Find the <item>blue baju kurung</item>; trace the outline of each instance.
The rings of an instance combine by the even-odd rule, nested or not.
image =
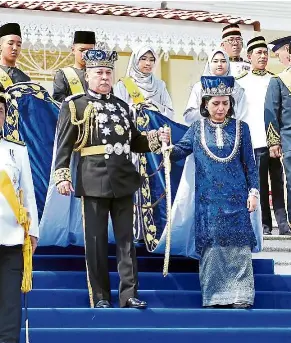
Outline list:
[[[258,243],[251,223],[250,214],[247,208],[248,194],[251,188],[258,189],[258,176],[254,158],[249,129],[247,124],[233,119],[228,119],[222,124],[214,124],[208,119],[203,119],[194,123],[180,141],[174,147],[171,156],[171,160],[179,160],[193,153],[195,164],[195,213],[194,223],[195,231],[194,235],[196,255],[200,256],[200,277],[204,307],[217,304],[224,305],[240,302],[252,304],[254,297],[253,275],[251,259],[251,252]]]

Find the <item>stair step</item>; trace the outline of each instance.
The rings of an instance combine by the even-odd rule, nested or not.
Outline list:
[[[54,309],[29,309],[28,313],[29,317],[29,324],[30,328],[73,328],[77,325],[80,328],[111,328],[113,323],[115,328],[166,328],[170,327],[181,328],[220,328],[229,327],[242,328],[247,327],[251,328],[265,327],[269,322],[273,327],[290,328],[290,322],[291,310],[254,310],[216,309],[163,309],[151,308],[146,310],[140,311],[132,309],[81,309],[77,308],[71,309],[64,309],[56,308]]]
[[[162,273],[148,272],[141,272],[139,275],[139,290],[200,290],[199,274],[195,273],[175,273],[169,274],[165,278]],[[86,272],[51,271],[37,271],[33,273],[33,289],[47,289],[51,288],[56,289],[87,289],[87,285]],[[291,276],[286,276],[267,274],[255,274],[255,286],[256,290],[265,291],[270,291],[274,290],[281,291],[291,291]],[[119,281],[119,277],[117,272],[110,272],[110,281],[112,289],[118,289]]]
[[[256,254],[258,258],[263,259],[268,259],[272,258],[274,259],[274,263],[276,263],[279,261],[283,261],[290,260],[291,262],[291,251],[290,253],[287,251],[263,251],[261,252]]]
[[[35,255],[33,259],[33,268],[37,271],[46,270],[57,271],[55,270],[64,271],[85,271],[85,259],[83,255]],[[145,257],[141,256],[137,257],[138,263],[138,270],[141,272],[145,271],[158,272],[163,272],[164,257],[152,254],[153,255]],[[198,268],[199,264],[197,260],[181,257],[171,257],[169,268],[169,272],[198,272]],[[259,274],[274,274],[274,263],[272,259],[253,259],[253,263],[254,273]],[[116,271],[116,256],[109,256],[109,271]]]
[[[278,231],[276,232],[277,231],[273,232],[272,231],[272,235],[265,235],[263,236],[264,240],[265,241],[263,242],[272,240],[283,241],[289,241],[291,240],[291,236],[289,235],[279,235]]]
[[[32,290],[29,295],[29,301],[28,306],[31,308],[45,308],[49,306],[51,308],[89,308],[89,302],[88,291],[84,289],[43,289],[41,290]],[[140,298],[148,302],[149,306],[152,308],[201,308],[201,291],[169,290],[141,290],[139,293]],[[271,309],[291,309],[291,292],[277,291],[256,291],[256,295],[254,308]],[[118,307],[118,290],[112,290],[112,298],[114,306]]]
[[[160,343],[166,341],[169,343],[175,343],[179,340],[184,343],[215,343],[219,342],[228,343],[243,343],[247,342],[251,343],[256,342],[272,343],[276,342],[285,343],[290,343],[291,332],[291,328],[274,328],[270,327],[264,328],[217,328],[213,329],[207,328],[144,328],[143,329],[137,328],[125,329],[112,327],[104,329],[87,329],[89,328],[79,329],[76,328],[72,329],[30,329],[30,338],[32,342],[51,343],[51,342],[58,343],[71,342],[69,343],[90,342],[97,342],[116,343],[116,341],[124,342],[153,343]],[[24,343],[24,335],[23,333],[21,343]]]

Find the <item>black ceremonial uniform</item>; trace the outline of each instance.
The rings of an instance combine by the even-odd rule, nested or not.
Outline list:
[[[58,102],[63,102],[67,96],[83,93],[87,90],[88,86],[87,82],[85,80],[85,67],[81,69],[73,67],[66,67],[57,71],[54,79],[53,88],[53,98]],[[78,44],[84,44],[83,49],[85,44],[90,44],[95,45],[96,41],[95,37],[95,33],[92,31],[75,31],[73,41],[73,45]]]
[[[120,277],[119,297],[121,307],[125,307],[127,299],[137,296],[137,270],[135,249],[133,243],[133,205],[132,196],[142,183],[142,178],[135,168],[130,159],[130,152],[140,152],[157,151],[161,147],[156,133],[152,136],[151,142],[136,129],[129,115],[129,108],[127,104],[113,95],[100,95],[89,90],[87,94],[74,96],[64,101],[61,109],[59,121],[55,179],[57,184],[62,181],[71,179],[69,168],[70,159],[73,149],[79,150],[81,155],[77,170],[75,190],[75,196],[82,197],[84,214],[85,226],[86,257],[90,284],[89,286],[92,290],[91,306],[95,306],[99,300],[110,300],[110,284],[109,280],[107,247],[108,241],[108,213],[110,212],[112,220],[117,248],[117,260]]]
[[[3,87],[5,89],[13,84],[21,82],[26,82],[30,81],[30,77],[23,72],[19,69],[15,67],[0,65],[0,83]],[[20,27],[18,23],[9,23],[2,25],[0,28],[0,38],[5,37],[11,35],[15,35],[21,37],[21,31]]]
[[[60,69],[56,72],[53,85],[53,98],[58,102],[62,102],[66,99],[65,98],[73,94],[68,80],[64,72],[64,69]],[[85,69],[80,69],[72,67],[68,67],[66,68],[70,68],[75,72],[78,79],[76,80],[72,80],[73,83],[77,81],[80,86],[80,90],[75,93],[80,93],[87,90],[88,86],[86,81],[85,80]]]

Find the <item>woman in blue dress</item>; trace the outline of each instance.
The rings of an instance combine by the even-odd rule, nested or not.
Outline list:
[[[173,207],[173,222],[172,253],[176,253],[200,258],[200,280],[204,307],[219,307],[248,308],[254,303],[254,283],[251,251],[260,250],[261,242],[260,233],[256,236],[252,223],[250,213],[256,210],[259,196],[257,171],[254,158],[249,129],[247,124],[231,118],[233,115],[234,101],[231,95],[234,85],[234,77],[201,76],[201,80],[203,91],[203,97],[200,110],[203,118],[193,123],[182,139],[172,148],[171,159],[175,161],[186,158],[190,154],[195,167],[193,178],[196,182],[182,180]],[[195,205],[191,207],[189,201],[185,207],[187,195]]]

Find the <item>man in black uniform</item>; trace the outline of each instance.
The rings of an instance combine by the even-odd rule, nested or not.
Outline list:
[[[74,35],[72,50],[75,59],[73,67],[66,67],[61,69],[57,71],[54,79],[53,90],[53,97],[56,101],[61,103],[67,96],[76,94],[83,93],[87,90],[87,83],[85,80],[85,63],[82,57],[83,52],[90,49],[93,49],[95,45],[95,33],[91,31],[76,31]]]
[[[16,83],[21,82],[25,82],[30,81],[30,77],[16,67],[16,61],[20,54],[22,45],[21,32],[19,24],[15,23],[8,23],[0,27],[0,49],[1,53],[0,58],[0,83],[5,89],[10,86]]]
[[[269,148],[270,158],[279,158],[283,157],[283,162],[286,179],[287,197],[287,212],[289,225],[291,229],[291,99],[290,95],[291,83],[291,62],[289,62],[289,67],[282,72],[272,78],[269,83],[265,99],[264,111],[265,117],[265,126],[267,137],[267,144]],[[291,45],[288,50],[290,54]],[[289,229],[288,235],[290,235],[290,231]]]
[[[140,175],[136,170],[130,159],[130,152],[160,152],[161,147],[159,138],[164,136],[163,129],[151,131],[146,135],[142,135],[135,127],[130,118],[129,107],[125,102],[110,93],[113,81],[113,72],[114,62],[117,58],[117,52],[98,49],[85,52],[86,72],[89,87],[86,94],[68,97],[62,104],[58,127],[58,139],[56,161],[55,181],[60,194],[67,195],[74,191],[72,184],[69,167],[72,151],[79,151],[81,155],[77,170],[75,196],[82,198],[85,235],[86,258],[88,270],[88,283],[91,307],[102,308],[111,307],[110,286],[108,267],[108,213],[111,215],[117,248],[117,256],[118,270],[120,277],[119,298],[121,307],[144,308],[148,305],[137,298],[137,265],[135,248],[133,242],[133,194],[141,186],[142,180]]]

